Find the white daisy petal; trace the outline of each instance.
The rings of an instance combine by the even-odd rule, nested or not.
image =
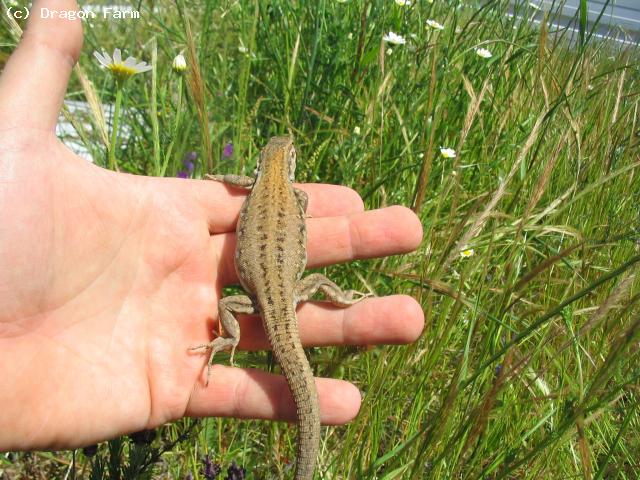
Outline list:
[[[456,153],[454,149],[450,148],[440,147],[440,152],[443,158],[454,158],[456,157]]]
[[[428,26],[433,29],[439,30],[443,30],[444,28],[444,26],[436,21],[431,19],[428,19],[426,22],[427,26]]]
[[[107,68],[120,84],[133,75],[151,70],[153,68],[145,62],[139,62],[135,57],[129,56],[123,63],[121,49],[115,48],[112,57],[105,52],[102,53],[94,52],[95,57],[101,65]]]
[[[135,68],[137,61],[134,57],[129,56],[124,62],[123,64],[126,68],[127,67]]]
[[[109,65],[111,62],[110,56],[105,52],[101,53],[96,51],[94,53],[95,58],[98,60],[101,65],[105,67]]]
[[[476,54],[481,57],[487,59],[492,57],[492,53],[487,49],[483,48],[477,48],[475,51]]]
[[[383,36],[383,40],[394,45],[402,45],[406,43],[406,42],[405,38],[400,35],[399,35],[392,31],[389,31],[389,33]]]

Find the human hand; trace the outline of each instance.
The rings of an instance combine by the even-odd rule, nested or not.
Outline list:
[[[55,138],[54,129],[72,67],[81,52],[82,32],[80,21],[42,19],[33,14],[21,43],[6,65],[0,83],[0,256],[0,450],[74,448],[158,425],[186,416],[230,416],[246,418],[295,419],[295,410],[283,377],[254,370],[215,365],[207,389],[204,385],[206,355],[190,354],[187,348],[210,340],[222,287],[236,280],[233,266],[234,226],[243,196],[216,182],[135,176],[104,170],[76,156]],[[309,195],[308,248],[310,266],[411,251],[421,240],[421,225],[412,212],[399,206],[364,213],[361,199],[345,186],[301,185]],[[301,337],[305,345],[400,343],[415,340],[423,326],[423,311],[413,299],[402,295],[367,299],[344,310],[310,302],[299,310]],[[359,391],[346,381],[317,379],[323,423],[342,424],[355,416],[360,404]],[[268,348],[258,317],[241,318],[242,336],[240,349]],[[56,1],[57,9],[76,9],[75,1]],[[32,12],[44,2],[35,2]]]

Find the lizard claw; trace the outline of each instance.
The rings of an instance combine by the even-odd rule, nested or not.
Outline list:
[[[364,299],[365,298],[371,297],[375,296],[371,293],[367,293],[361,292],[354,290],[349,290],[347,293],[347,297],[354,303],[358,302]]]
[[[191,347],[188,348],[189,351],[202,350],[206,350],[211,348],[211,344],[202,344],[200,345],[199,345]]]
[[[207,373],[205,385],[208,385],[211,369],[214,357],[217,352],[230,349],[231,354],[230,361],[231,366],[234,366],[234,355],[238,340],[234,338],[227,338],[218,336],[211,342],[207,344],[203,344],[189,348],[190,351],[201,350],[211,350],[207,364]]]

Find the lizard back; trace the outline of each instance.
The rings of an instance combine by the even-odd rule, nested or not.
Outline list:
[[[296,480],[312,480],[320,436],[320,420],[319,403],[313,375],[300,340],[295,310],[296,306],[295,290],[306,266],[306,229],[304,209],[296,194],[292,183],[295,169],[295,150],[291,139],[287,137],[274,137],[261,153],[254,185],[241,210],[237,230],[237,242],[235,263],[238,276],[243,287],[255,300],[275,356],[288,382],[296,407],[298,423],[298,449],[296,459]]]

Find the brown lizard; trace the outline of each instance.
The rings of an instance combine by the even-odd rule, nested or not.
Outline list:
[[[250,188],[250,192],[241,208],[237,225],[237,244],[235,254],[235,268],[241,284],[248,295],[233,295],[221,299],[218,305],[220,320],[227,336],[218,336],[211,343],[191,348],[212,350],[207,364],[210,370],[215,353],[224,350],[231,350],[230,362],[233,366],[233,354],[240,338],[240,328],[234,314],[260,314],[272,349],[289,385],[296,406],[298,425],[298,439],[295,480],[312,480],[320,436],[320,417],[318,396],[312,371],[300,341],[296,315],[296,304],[306,301],[319,290],[335,305],[345,307],[358,301],[355,291],[344,291],[323,275],[315,273],[301,279],[307,263],[305,214],[308,201],[307,194],[293,186],[296,161],[296,152],[291,137],[272,137],[260,154],[254,178],[236,175],[212,175],[207,178],[238,187]]]

